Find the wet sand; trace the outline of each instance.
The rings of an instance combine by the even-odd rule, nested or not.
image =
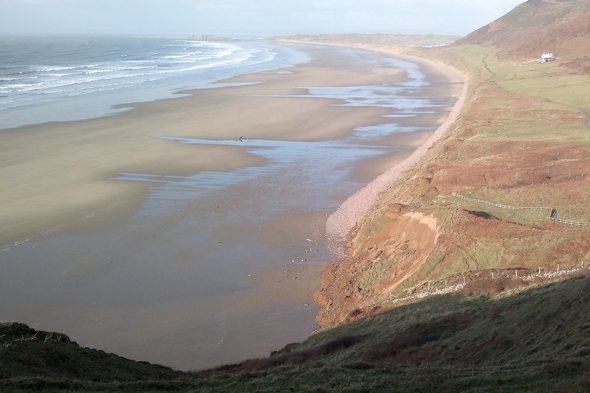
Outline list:
[[[156,138],[162,136],[179,136],[209,139],[236,139],[242,136],[248,138],[309,141],[334,139],[346,135],[354,127],[368,123],[384,110],[373,108],[330,107],[331,100],[304,100],[246,96],[252,94],[288,94],[293,86],[313,84],[323,80],[332,85],[348,81],[362,84],[382,82],[393,75],[358,75],[356,79],[352,71],[331,72],[333,68],[302,66],[293,74],[257,74],[236,79],[227,82],[267,82],[261,85],[196,91],[193,96],[138,105],[131,111],[122,115],[79,122],[53,123],[2,131],[0,135],[0,180],[4,187],[0,199],[0,244],[20,241],[58,229],[63,225],[73,225],[96,212],[120,207],[127,211],[138,203],[127,203],[119,199],[143,194],[146,188],[128,184],[113,183],[109,179],[120,172],[131,172],[176,175],[206,171],[227,171],[234,168],[265,164],[238,148],[220,147],[190,148]],[[304,94],[299,88],[294,94]]]
[[[434,67],[421,68],[431,85],[411,95],[420,102],[430,96],[439,106],[425,109],[416,117],[385,118],[396,110],[377,106],[341,106],[341,99],[310,97],[305,87],[382,85],[407,81],[406,74],[379,61],[385,57],[375,52],[309,47],[305,49],[317,60],[294,68],[241,76],[224,83],[242,84],[189,92],[190,96],[135,105],[125,114],[85,121],[45,124],[0,132],[0,180],[4,188],[0,198],[0,255],[3,273],[0,278],[0,319],[21,321],[39,329],[64,332],[82,345],[95,347],[135,359],[161,363],[182,369],[194,369],[266,354],[293,341],[301,341],[315,329],[313,291],[319,288],[319,273],[330,258],[324,239],[326,218],[353,192],[397,162],[405,158],[442,123],[454,103],[453,86]],[[352,138],[357,127],[394,123],[401,127],[422,129],[370,139]],[[183,144],[163,137],[198,138],[201,142]],[[126,173],[144,181],[121,181]],[[215,184],[221,175],[232,178],[225,184]],[[202,144],[204,140],[222,141],[216,144]],[[274,141],[272,146],[260,146],[265,141]],[[284,156],[291,154],[290,161],[283,163]]]

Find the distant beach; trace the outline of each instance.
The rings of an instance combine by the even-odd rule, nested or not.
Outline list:
[[[316,328],[312,292],[319,288],[319,274],[331,257],[326,246],[325,221],[347,197],[414,152],[447,117],[458,96],[456,84],[430,64],[420,64],[367,50],[283,44],[289,53],[300,53],[301,64],[251,72],[247,70],[210,88],[177,91],[181,97],[126,105],[126,112],[84,120],[29,125],[0,131],[0,180],[6,187],[0,197],[0,247],[3,273],[0,279],[0,297],[12,301],[0,303],[0,319],[21,321],[39,329],[63,332],[82,345],[96,347],[135,359],[156,362],[183,369],[199,368],[263,355],[286,344],[304,339]]]

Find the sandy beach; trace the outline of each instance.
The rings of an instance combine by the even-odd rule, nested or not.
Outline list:
[[[242,136],[251,139],[269,139],[306,141],[334,139],[346,135],[354,127],[368,123],[377,115],[384,113],[383,109],[334,107],[329,100],[302,100],[247,96],[266,94],[304,94],[303,90],[292,87],[317,85],[340,86],[345,81],[354,84],[373,84],[399,77],[394,70],[366,74],[353,70],[318,65],[301,67],[294,74],[253,74],[225,81],[229,83],[267,82],[259,85],[194,91],[190,97],[135,105],[133,111],[117,116],[76,122],[54,123],[3,131],[0,135],[0,179],[4,188],[0,198],[0,244],[16,242],[41,235],[65,226],[80,225],[80,219],[92,217],[95,212],[117,216],[137,204],[130,195],[140,196],[146,187],[108,180],[119,172],[132,172],[177,175],[202,171],[227,171],[234,168],[265,164],[239,148],[184,146],[156,138],[163,136],[179,136],[209,139],[236,139]]]
[[[0,318],[24,322],[41,329],[64,332],[82,345],[101,348],[130,358],[161,363],[183,369],[193,369],[263,355],[290,342],[302,340],[315,329],[313,293],[319,286],[319,274],[331,257],[324,238],[326,218],[355,191],[412,154],[444,122],[457,99],[456,84],[432,65],[422,64],[420,69],[429,84],[409,97],[438,104],[414,117],[387,118],[397,111],[379,106],[342,106],[342,100],[309,96],[307,88],[380,86],[408,81],[406,73],[380,62],[385,56],[376,52],[305,46],[314,61],[291,68],[240,76],[222,82],[219,88],[187,91],[183,97],[128,106],[133,109],[117,116],[23,127],[0,132],[0,180],[4,188],[0,198],[0,247],[4,273],[0,279],[0,298],[11,298],[11,303],[0,303]],[[392,124],[409,130],[359,142],[357,158],[322,169],[323,152],[346,155],[356,128],[361,127]],[[192,179],[198,174],[249,176],[249,168],[262,174],[246,182],[228,184],[198,196],[167,179]],[[318,149],[317,163],[303,158],[298,169],[276,165],[272,151],[299,154],[297,149],[304,151]],[[179,137],[222,142],[215,144],[185,144],[161,137]],[[150,176],[155,182],[114,180],[126,173]],[[167,200],[165,183],[175,187],[177,200]],[[273,147],[259,147],[259,141],[273,141]]]

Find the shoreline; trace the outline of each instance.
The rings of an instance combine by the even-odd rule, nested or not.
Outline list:
[[[345,202],[341,204],[337,211],[328,217],[326,228],[329,250],[339,259],[344,257],[343,247],[347,237],[354,228],[357,222],[370,208],[374,203],[378,201],[378,195],[392,185],[402,172],[417,164],[431,146],[442,137],[447,130],[456,120],[464,104],[467,92],[467,81],[465,81],[463,89],[459,98],[449,114],[446,121],[419,147],[407,158],[400,162],[372,181],[366,186],[348,198]]]
[[[433,60],[401,53],[394,50],[366,45],[355,45],[319,43],[291,40],[283,40],[279,42],[290,42],[313,45],[339,47],[369,50],[398,57],[416,63],[424,62],[434,67],[451,80],[457,77],[461,77],[463,86],[455,104],[451,109],[445,121],[418,147],[406,158],[396,164],[385,172],[378,176],[368,184],[345,200],[334,213],[329,216],[326,223],[326,235],[328,248],[336,260],[345,257],[345,245],[347,238],[356,225],[358,220],[378,201],[379,194],[387,189],[399,176],[402,172],[417,164],[431,146],[441,138],[458,117],[464,105],[467,94],[469,82],[465,74],[449,65]]]
[[[316,141],[336,139],[350,134],[355,127],[373,123],[374,116],[387,112],[382,108],[354,108],[331,105],[342,101],[324,98],[299,101],[252,95],[279,94],[293,94],[304,97],[308,94],[296,88],[299,79],[326,80],[336,86],[349,79],[367,84],[383,80],[383,75],[364,76],[344,68],[330,74],[307,63],[295,67],[245,74],[215,82],[219,84],[236,83],[244,85],[182,91],[186,96],[125,105],[132,109],[115,115],[85,120],[37,124],[4,130],[0,134],[0,180],[7,186],[0,198],[0,244],[9,245],[87,226],[92,222],[116,219],[135,210],[149,185],[136,182],[117,182],[111,179],[119,173],[128,172],[183,176],[200,171],[225,172],[237,168],[266,165],[266,161],[247,152],[247,148],[222,146],[208,147],[188,146],[157,138],[170,136],[195,137],[209,139],[237,139],[248,129],[245,138],[302,141]],[[245,114],[239,121],[230,114],[234,108]],[[284,71],[304,70],[303,79]],[[215,161],[220,155],[228,158]],[[34,162],[27,157],[37,157]],[[37,170],[42,165],[43,173]]]

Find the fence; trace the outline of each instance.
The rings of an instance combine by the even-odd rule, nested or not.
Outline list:
[[[513,210],[523,210],[527,209],[532,210],[550,210],[550,220],[560,223],[568,225],[581,226],[589,226],[590,222],[579,222],[561,219],[557,218],[557,210],[553,208],[547,207],[523,207],[508,205],[499,204],[492,202],[480,199],[467,197],[461,194],[453,193],[452,195],[458,198],[475,202],[486,204],[500,208],[504,209]]]
[[[432,296],[447,294],[459,291],[465,287],[466,283],[464,278],[464,283],[458,283],[434,290],[430,290],[430,283],[428,283],[428,290],[403,297],[394,297],[391,292],[389,298],[372,305],[395,304],[407,301],[420,299]],[[561,269],[559,267],[555,270],[549,270],[540,268],[536,274],[530,274],[519,275],[519,271],[517,268],[514,272],[515,274],[512,278],[526,281],[530,281],[536,278],[556,279],[556,278],[568,275],[585,270],[590,270],[590,268],[584,268],[582,262],[582,267],[579,268]],[[495,277],[492,271],[492,278],[506,278],[506,276],[501,273]],[[521,269],[520,272],[521,272],[526,269]]]
[[[590,222],[579,222],[561,219],[557,218],[557,209],[549,207],[521,207],[517,206],[500,204],[480,199],[467,197],[461,194],[453,193],[452,195],[457,198],[485,204],[504,209],[513,210],[549,210],[550,214],[549,218],[553,221],[568,225],[581,226],[589,226]],[[427,290],[419,293],[404,297],[397,297],[393,298],[391,293],[389,299],[380,302],[377,304],[394,304],[410,300],[420,299],[431,296],[446,294],[458,291],[465,287],[465,282],[430,291],[430,283]],[[515,271],[515,279],[530,280],[540,277],[549,278],[554,278],[574,273],[585,268],[560,269],[558,264],[557,270],[541,273],[540,267],[538,274],[528,274],[519,277],[518,270]],[[416,206],[425,204],[425,202],[415,202],[405,203],[399,202],[400,204]],[[492,280],[494,277],[494,273],[492,273]]]

